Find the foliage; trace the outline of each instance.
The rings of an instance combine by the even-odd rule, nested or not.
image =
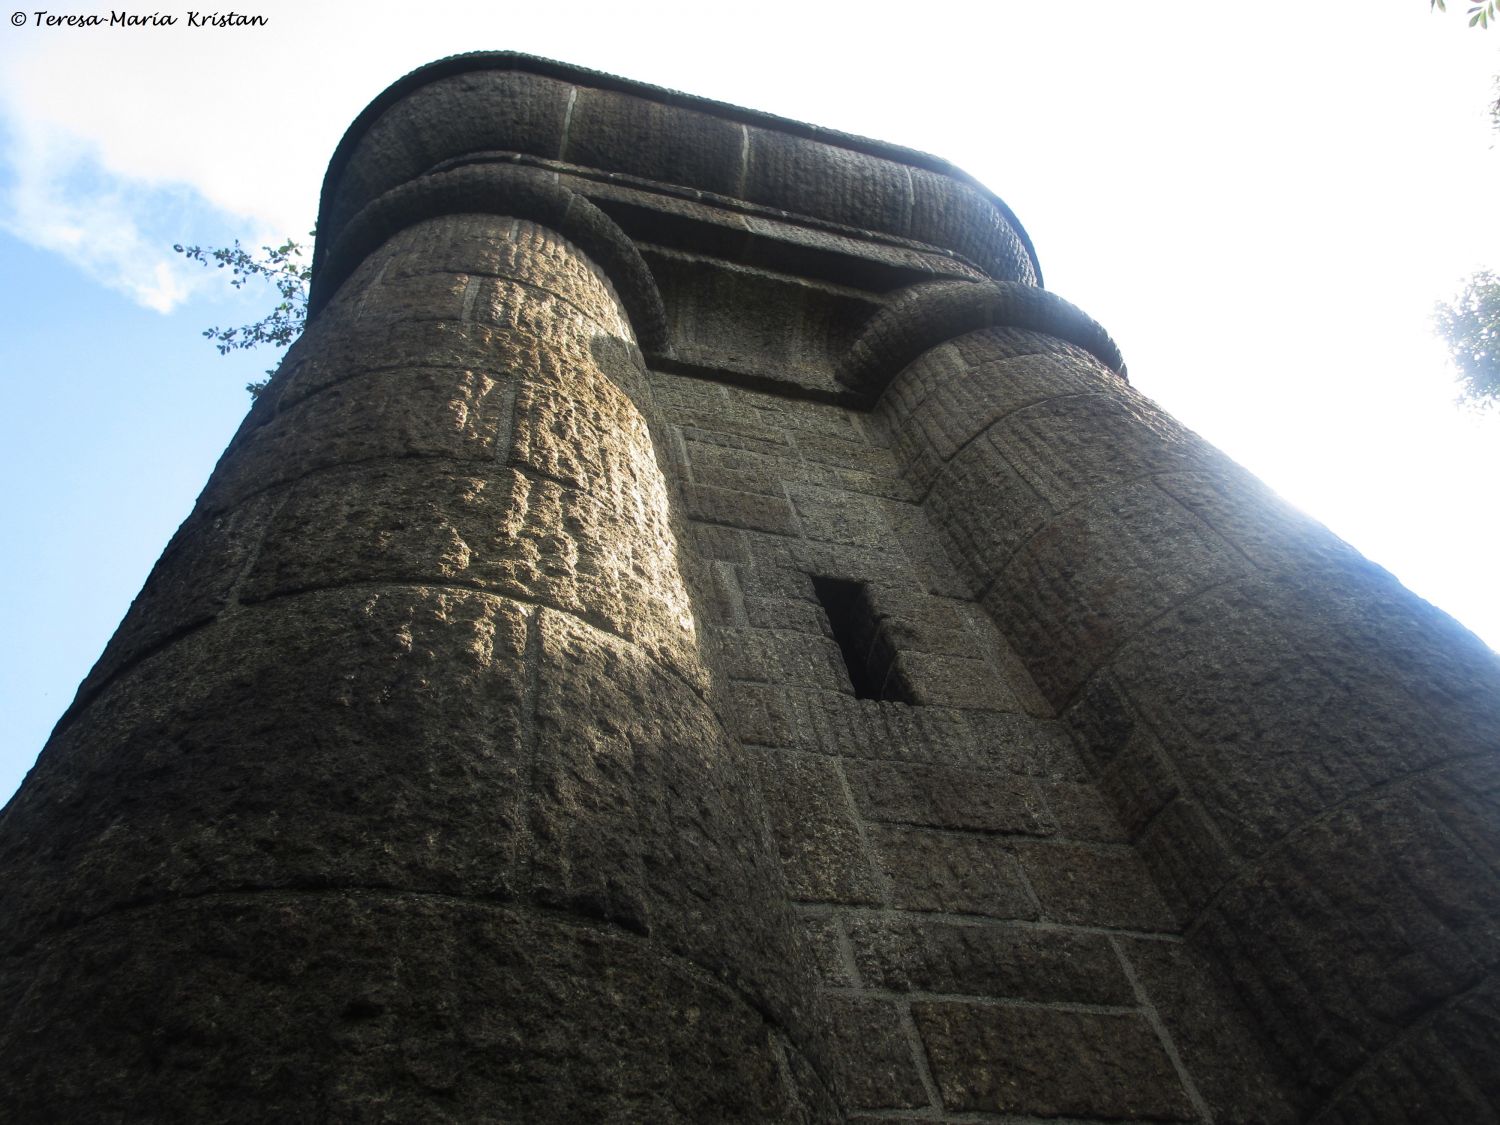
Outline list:
[[[1486,30],[1492,20],[1500,24],[1500,17],[1497,17],[1497,0],[1487,0],[1487,2],[1471,4],[1467,11],[1469,27],[1477,25]],[[1446,11],[1446,0],[1430,0],[1430,10]]]
[[[1460,403],[1473,406],[1500,405],[1500,278],[1484,269],[1469,278],[1459,296],[1451,303],[1439,303],[1434,309],[1434,324],[1447,344],[1460,374]],[[1487,29],[1492,21],[1500,24],[1496,0],[1487,0],[1483,3],[1471,3],[1467,11],[1469,26]],[[1492,125],[1500,132],[1500,96],[1490,106]],[[1446,11],[1446,0],[1430,0],[1430,10]],[[1495,87],[1500,92],[1500,78]]]
[[[198,246],[173,245],[174,250],[207,267],[211,264],[231,271],[231,284],[239,290],[256,278],[270,283],[277,291],[279,300],[270,313],[257,322],[231,328],[214,327],[204,330],[203,336],[214,341],[220,354],[263,345],[285,348],[300,334],[306,319],[311,266],[305,259],[305,245],[288,238],[278,247],[263,246],[258,254],[247,251],[237,239],[232,246],[208,249]],[[254,396],[263,389],[275,369],[267,369],[267,379],[248,384],[246,389]]]
[[[1439,334],[1445,339],[1461,375],[1460,402],[1471,405],[1500,404],[1500,277],[1490,271],[1480,271],[1468,280],[1463,290],[1451,304],[1441,303],[1435,307],[1434,320]]]

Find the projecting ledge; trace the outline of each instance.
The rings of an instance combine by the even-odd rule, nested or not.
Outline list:
[[[331,245],[354,215],[376,197],[443,164],[479,153],[505,153],[563,163],[577,172],[606,180],[620,176],[850,228],[927,244],[974,262],[993,278],[1040,285],[1040,269],[1029,239],[1008,206],[963,172],[926,154],[550,61],[503,51],[450,57],[414,71],[379,95],[356,120],[340,144],[325,179],[319,215],[320,251],[314,270],[322,270],[322,245]]]

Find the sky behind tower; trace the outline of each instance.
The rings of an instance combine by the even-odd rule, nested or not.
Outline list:
[[[1427,598],[1500,647],[1500,606],[1490,577],[1499,551],[1500,418],[1456,411],[1451,369],[1430,329],[1430,307],[1477,267],[1500,267],[1500,154],[1486,112],[1500,68],[1500,30],[1468,30],[1460,9],[1434,16],[1422,0],[1181,6],[1143,1],[932,3],[911,7],[765,2],[751,8],[681,3],[529,5],[251,0],[237,12],[266,18],[264,26],[192,27],[168,0],[175,26],[53,26],[18,8],[0,32],[0,273],[6,324],[0,337],[1,613],[11,632],[0,665],[0,801],[19,781],[208,475],[249,403],[242,388],[273,356],[218,357],[199,331],[260,316],[270,294],[241,295],[171,251],[172,243],[276,242],[311,228],[325,162],[355,114],[399,75],[443,55],[481,49],[519,50],[932,152],[969,171],[1009,202],[1036,243],[1048,286],[1098,319],[1122,345],[1134,384]],[[78,3],[49,15],[109,14],[110,6]]]

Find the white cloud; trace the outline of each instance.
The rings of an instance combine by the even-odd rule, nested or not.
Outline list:
[[[161,211],[172,203],[172,193],[143,187],[104,173],[89,146],[63,134],[37,129],[18,121],[13,128],[7,157],[10,167],[0,220],[7,230],[34,245],[58,253],[101,284],[123,294],[143,306],[164,313],[181,303],[201,281],[190,264],[174,255]]]

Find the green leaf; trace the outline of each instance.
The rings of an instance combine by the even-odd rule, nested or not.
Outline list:
[[[267,316],[256,322],[229,329],[209,328],[202,334],[214,342],[220,355],[239,349],[248,349],[264,344],[283,349],[301,332],[306,319],[311,266],[303,261],[304,246],[289,237],[278,247],[262,246],[259,255],[248,252],[237,239],[232,246],[215,248],[206,257],[202,247],[174,245],[174,250],[207,267],[210,257],[217,269],[230,268],[230,285],[240,290],[258,278],[271,285],[281,299]],[[246,386],[252,395],[257,395],[264,386],[264,382]]]

